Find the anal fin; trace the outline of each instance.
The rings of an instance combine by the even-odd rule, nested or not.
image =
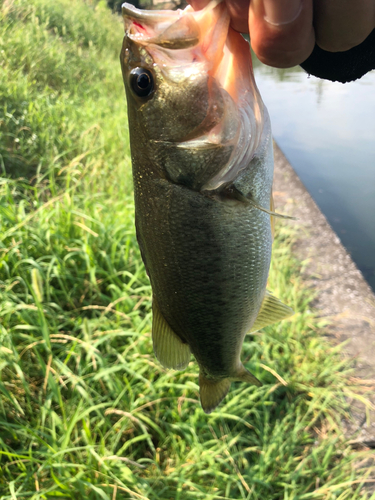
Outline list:
[[[230,380],[237,381],[245,382],[247,383],[258,386],[258,387],[262,386],[262,383],[249,371],[241,364],[240,368],[239,368],[235,374],[235,376]]]
[[[189,363],[191,354],[189,345],[187,343],[183,343],[179,336],[173,331],[160,311],[155,298],[153,298],[153,311],[152,334],[154,354],[163,367],[172,369],[181,370],[187,367]]]
[[[268,326],[284,319],[294,314],[294,311],[288,306],[284,304],[278,299],[271,294],[270,292],[266,291],[260,310],[256,319],[254,323],[249,332],[250,333],[254,332],[264,327]]]

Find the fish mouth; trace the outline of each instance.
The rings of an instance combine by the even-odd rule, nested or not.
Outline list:
[[[157,66],[173,75],[174,66],[178,71],[181,67],[192,68],[197,67],[196,71],[205,71],[220,89],[225,105],[223,116],[218,120],[212,120],[215,104],[213,97],[209,101],[206,118],[179,143],[175,143],[176,147],[186,149],[198,148],[205,149],[234,145],[230,159],[220,172],[204,185],[205,190],[215,190],[235,179],[240,171],[248,165],[262,142],[264,127],[268,117],[254,80],[249,46],[242,36],[229,27],[230,17],[225,2],[221,0],[213,0],[203,9],[195,12],[190,5],[183,10],[169,11],[144,11],[125,3],[122,7],[126,34],[131,40],[147,49]]]
[[[200,32],[197,24],[193,18],[187,14],[186,10],[181,10],[171,11],[167,10],[163,11],[150,11],[138,9],[127,3],[122,4],[122,13],[125,25],[125,31],[128,37],[134,41],[142,45],[148,45],[153,44],[165,48],[169,48],[175,50],[191,47],[198,44]]]
[[[122,4],[122,14],[124,17],[128,17],[132,19],[138,20],[142,22],[144,21],[148,24],[153,23],[164,22],[169,19],[173,20],[180,15],[180,9],[175,11],[167,10],[150,10],[138,9],[133,5],[126,2]]]

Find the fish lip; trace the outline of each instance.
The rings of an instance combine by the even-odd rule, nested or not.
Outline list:
[[[144,46],[153,45],[168,49],[181,49],[195,47],[199,42],[199,36],[200,34],[198,25],[190,14],[190,10],[194,12],[191,6],[187,6],[184,10],[178,9],[176,11],[166,10],[153,10],[149,11],[139,9],[128,3],[122,4],[122,14],[125,26],[125,35],[132,40],[139,44]],[[165,37],[165,33],[176,24],[182,21],[180,28],[183,27],[184,21],[192,23],[194,26],[189,38],[188,33],[183,34],[182,38],[176,37],[176,32],[172,33],[172,38]],[[137,27],[133,33],[133,24]]]
[[[203,140],[204,139],[200,140],[195,138],[184,141],[180,141],[158,140],[149,140],[150,143],[155,144],[173,145],[177,147],[182,149],[195,147],[198,149],[209,149],[220,148],[226,146],[221,143],[215,143]]]
[[[212,132],[216,129],[218,125],[222,125],[220,121],[219,124],[214,124],[210,129],[205,131],[204,133],[197,127],[195,134],[191,133],[184,137],[178,140],[173,141],[166,139],[150,139],[149,142],[153,144],[157,144],[172,145],[178,148],[183,149],[189,149],[194,148],[202,150],[220,148],[229,146],[232,141],[225,142],[219,141],[210,140],[210,136]]]
[[[122,4],[122,13],[123,17],[128,17],[134,19],[146,21],[156,22],[160,22],[162,20],[177,18],[181,16],[182,11],[183,10],[179,9],[175,11],[167,10],[164,11],[160,10],[147,10],[139,9],[135,7],[131,4],[126,2]]]

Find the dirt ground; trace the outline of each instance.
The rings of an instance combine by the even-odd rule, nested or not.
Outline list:
[[[345,354],[355,360],[355,375],[365,387],[375,387],[375,296],[367,283],[336,235],[277,145],[275,144],[275,163],[274,194],[276,211],[297,217],[298,222],[289,222],[300,227],[300,236],[294,248],[297,257],[307,263],[304,271],[303,278],[307,286],[318,292],[314,305],[322,317],[328,317],[331,324],[328,335],[334,343],[348,340],[344,350]],[[375,411],[370,412],[370,418],[366,417],[365,407],[357,403],[351,403],[352,421],[344,423],[348,437],[352,440],[353,447],[362,448],[375,448]],[[375,406],[375,395],[371,401]]]

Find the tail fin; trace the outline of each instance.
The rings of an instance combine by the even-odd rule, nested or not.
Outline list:
[[[216,380],[206,378],[201,371],[199,375],[200,395],[200,399],[202,407],[205,413],[209,414],[217,407],[227,394],[229,391],[231,383],[231,380],[228,378]]]
[[[217,407],[227,394],[229,391],[232,381],[243,381],[260,387],[263,384],[242,365],[240,367],[233,377],[216,380],[207,378],[200,372],[199,376],[200,394],[200,399],[203,410],[208,414],[212,412]]]

